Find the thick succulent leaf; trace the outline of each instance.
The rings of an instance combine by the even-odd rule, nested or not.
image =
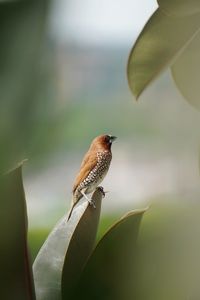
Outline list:
[[[139,227],[142,216],[145,210],[137,210],[129,213],[119,220],[104,236],[98,243],[96,248],[92,254],[83,272],[78,285],[73,294],[68,294],[64,289],[64,299],[96,299],[94,300],[107,299],[113,300],[122,299],[132,299],[132,289],[134,289],[135,267],[134,269],[136,254],[136,245]]]
[[[198,0],[157,0],[158,3],[160,8],[164,11],[163,12],[170,16],[181,16],[199,13],[200,11],[200,1]]]
[[[200,33],[199,32],[197,36],[191,42],[182,54],[178,58],[171,68],[173,77],[176,84],[178,88],[182,94],[188,101],[191,104],[200,110],[200,97],[199,99],[200,91],[200,86],[199,82],[200,74]]]
[[[64,216],[58,223],[52,231],[45,242],[36,258],[33,266],[36,294],[37,300],[57,300],[62,298],[61,293],[61,282],[62,280],[66,289],[71,289],[81,272],[93,248],[96,236],[100,213],[102,196],[100,189],[97,189],[94,193],[92,197],[96,205],[96,209],[88,203],[85,199],[81,199],[74,209],[70,219],[67,222],[67,215]]]
[[[133,93],[137,98],[144,90],[165,68],[174,63],[176,59],[185,49],[191,41],[195,38],[200,26],[200,14],[178,18],[173,18],[166,15],[159,9],[157,9],[143,29],[134,46],[130,54],[128,65],[128,77],[129,85]]]
[[[0,177],[0,198],[1,202],[0,217],[0,266],[1,264],[0,277],[1,284],[0,293],[0,299],[30,300],[35,299],[32,271],[30,265],[29,253],[27,243],[27,215],[25,198],[22,180],[22,169],[20,164],[17,168]]]

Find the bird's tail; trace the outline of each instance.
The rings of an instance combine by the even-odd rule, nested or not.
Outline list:
[[[68,214],[67,221],[70,219],[72,213],[74,208],[77,203],[78,202],[73,202],[73,198],[72,200],[71,204],[72,202],[71,207]]]

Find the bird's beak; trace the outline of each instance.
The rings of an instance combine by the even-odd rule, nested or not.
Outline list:
[[[111,143],[112,142],[114,141],[118,138],[115,136],[110,136]]]

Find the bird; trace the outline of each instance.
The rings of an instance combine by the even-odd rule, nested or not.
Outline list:
[[[105,134],[104,135],[100,135],[95,138],[92,142],[88,151],[85,155],[83,159],[81,164],[80,169],[76,177],[73,185],[72,194],[72,202],[70,211],[68,215],[68,220],[70,219],[73,209],[78,202],[83,196],[95,209],[95,205],[92,200],[86,195],[92,193],[103,180],[108,172],[112,158],[111,146],[113,142],[118,137],[114,136]]]

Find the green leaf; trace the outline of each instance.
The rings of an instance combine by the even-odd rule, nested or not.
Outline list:
[[[102,196],[100,189],[97,189],[92,196],[96,206],[95,210],[85,199],[81,199],[78,204],[74,209],[70,219],[67,222],[67,214],[62,218],[54,228],[45,242],[36,258],[33,267],[37,300],[57,300],[62,298],[61,293],[61,281],[65,282],[63,287],[67,290],[72,289],[80,274],[93,248],[96,236],[100,213]]]
[[[182,95],[186,98],[189,103],[198,109],[200,109],[200,97],[199,99],[200,91],[200,86],[199,82],[200,74],[200,33],[198,33],[185,50],[178,58],[172,67],[171,67],[173,78],[178,88]]]
[[[129,85],[134,95],[135,95],[137,99],[147,86],[167,67],[173,64],[178,57],[195,38],[200,26],[200,14],[178,18],[173,18],[165,15],[159,8],[152,16],[142,31],[137,40],[130,54],[128,65],[128,77]]]
[[[200,12],[200,1],[198,0],[157,0],[159,6],[165,14],[169,15],[170,16],[181,16],[195,14]]]
[[[81,277],[78,285],[76,288],[74,295],[70,295],[72,299],[93,299],[97,300],[104,299],[114,300],[121,299],[132,299],[132,289],[134,289],[135,265],[138,232],[142,216],[146,209],[142,210],[136,210],[129,213],[119,220],[104,236],[97,245],[88,262]],[[68,299],[69,294],[65,293],[64,295],[64,299]]]
[[[27,215],[25,198],[22,180],[22,165],[19,165],[17,168],[6,174],[0,177],[0,197],[1,201],[0,218],[0,263],[1,267],[0,276],[1,285],[0,294],[0,299],[30,300],[35,299],[32,271],[30,265],[29,253],[27,243]]]
[[[136,268],[137,277],[136,279],[135,288],[132,299],[142,300],[146,299],[151,300],[175,300],[192,299],[196,300],[200,299],[200,289],[199,285],[200,269],[200,259],[199,261],[200,245],[199,231],[200,225],[200,207],[199,196],[188,192],[189,198],[180,196],[177,200],[177,196],[171,201],[160,201],[151,205],[151,210],[144,216],[138,241],[138,252]]]

